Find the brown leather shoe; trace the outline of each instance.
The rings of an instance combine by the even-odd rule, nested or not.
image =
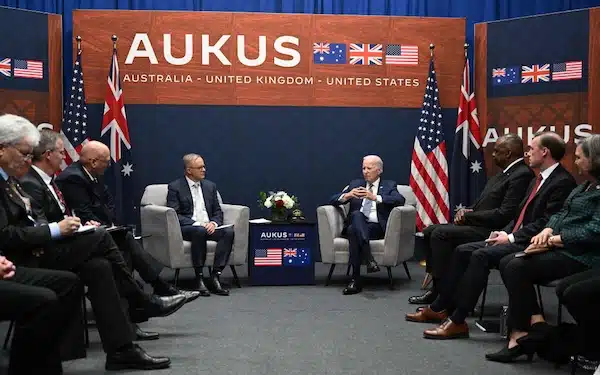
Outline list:
[[[424,331],[424,338],[429,339],[434,339],[441,340],[463,338],[469,338],[469,329],[467,323],[457,324],[448,319],[442,324],[438,327],[430,329]]]
[[[446,310],[440,312],[436,312],[432,310],[432,309],[428,306],[414,313],[409,313],[404,316],[407,321],[425,323],[440,323],[447,319],[448,317]]]

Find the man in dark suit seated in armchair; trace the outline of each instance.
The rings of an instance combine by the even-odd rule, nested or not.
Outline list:
[[[0,250],[0,320],[12,320],[16,322],[16,327],[10,352],[8,375],[38,374],[57,375],[62,374],[62,366],[58,343],[63,341],[71,320],[75,318],[76,312],[79,307],[80,295],[79,280],[77,276],[71,272],[36,268],[16,267],[11,261],[4,257]]]
[[[517,134],[506,134],[498,139],[494,146],[492,157],[496,166],[500,167],[502,171],[490,178],[477,200],[469,207],[460,209],[456,212],[453,224],[433,224],[423,230],[427,271],[432,277],[432,288],[423,294],[409,298],[409,303],[416,304],[431,304],[438,295],[438,289],[440,281],[444,276],[456,247],[462,244],[486,239],[493,230],[500,230],[513,218],[521,201],[525,195],[527,187],[534,176],[533,171],[523,162],[523,141]]]
[[[329,204],[336,206],[350,203],[349,212],[345,221],[342,234],[347,236],[349,241],[350,263],[353,269],[352,279],[343,291],[344,296],[362,292],[362,284],[360,274],[361,263],[366,262],[368,273],[376,272],[380,269],[372,255],[370,247],[369,240],[380,239],[384,237],[388,219],[393,208],[404,204],[405,198],[397,191],[397,182],[390,180],[382,180],[380,177],[383,172],[383,163],[380,157],[375,155],[364,156],[362,167],[363,179],[353,180],[343,192],[335,194],[331,197]]]
[[[198,154],[188,154],[183,157],[184,169],[184,176],[168,184],[167,205],[176,211],[181,228],[183,239],[191,242],[191,253],[193,265],[195,270],[198,289],[202,296],[210,296],[210,292],[203,282],[203,268],[205,264],[207,251],[207,240],[212,240],[217,242],[214,258],[212,272],[210,276],[212,290],[215,294],[223,296],[229,295],[229,290],[223,288],[220,282],[220,276],[228,261],[231,253],[234,237],[233,227],[217,228],[223,224],[223,214],[218,199],[216,183],[205,179],[206,169],[204,159]]]
[[[103,181],[103,175],[110,163],[110,149],[102,143],[97,141],[90,141],[82,147],[79,161],[74,162],[70,165],[56,177],[54,189],[59,188],[67,207],[85,222],[90,222],[109,226],[119,224],[115,212],[114,201],[112,195]],[[194,300],[200,296],[198,292],[178,289],[161,279],[160,274],[164,266],[143,249],[128,228],[110,232],[122,252],[131,269],[135,269],[143,280],[152,286],[155,294],[163,296],[172,296],[181,294],[186,297],[186,303]],[[34,199],[41,198],[47,204],[44,210],[49,209],[58,214],[59,209],[56,200],[61,198],[56,194],[52,194],[47,183],[41,184],[40,170],[45,169],[49,172],[55,173],[59,171],[60,163],[55,155],[53,160],[51,154],[57,151],[49,149],[45,152],[40,149],[40,155],[34,155],[37,159],[34,164],[40,166],[39,170],[33,169],[24,180],[25,188],[30,190]],[[50,145],[54,137],[59,145],[63,141],[47,133]],[[51,132],[50,130],[42,130],[42,132]],[[63,150],[65,145],[60,145]],[[60,156],[64,158],[64,153]]]

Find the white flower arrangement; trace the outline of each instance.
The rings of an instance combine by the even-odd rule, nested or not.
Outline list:
[[[265,198],[263,203],[264,207],[269,209],[274,208],[279,208],[292,209],[297,203],[297,199],[295,196],[291,196],[284,191],[280,191],[276,192],[269,192],[268,197],[265,193]]]

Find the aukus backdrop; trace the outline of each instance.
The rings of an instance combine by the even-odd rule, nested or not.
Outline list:
[[[120,11],[78,11],[74,12],[74,35],[81,35],[90,132],[100,119],[106,92],[107,68],[112,49],[111,34],[118,35],[119,65],[132,145],[133,172],[129,176],[139,194],[147,184],[168,182],[182,175],[182,154],[196,152],[204,156],[209,179],[216,182],[225,201],[249,205],[258,216],[257,197],[260,190],[282,189],[298,196],[307,216],[314,219],[316,206],[325,203],[331,194],[343,188],[349,180],[361,175],[362,155],[380,154],[385,162],[385,177],[407,184],[413,142],[421,113],[429,60],[429,44],[434,42],[441,102],[449,134],[453,133],[464,53],[464,19],[434,18],[200,12]]]

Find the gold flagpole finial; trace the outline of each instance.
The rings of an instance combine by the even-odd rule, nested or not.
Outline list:
[[[432,42],[429,46],[430,52],[430,56],[433,57],[435,45]]]
[[[111,39],[113,42],[113,48],[116,49],[116,46],[118,37],[116,35],[112,35]]]
[[[465,60],[467,57],[467,52],[469,45],[469,44],[465,42],[464,46]]]
[[[78,35],[76,38],[77,45],[77,49],[78,53],[81,52],[81,45],[82,37]]]

